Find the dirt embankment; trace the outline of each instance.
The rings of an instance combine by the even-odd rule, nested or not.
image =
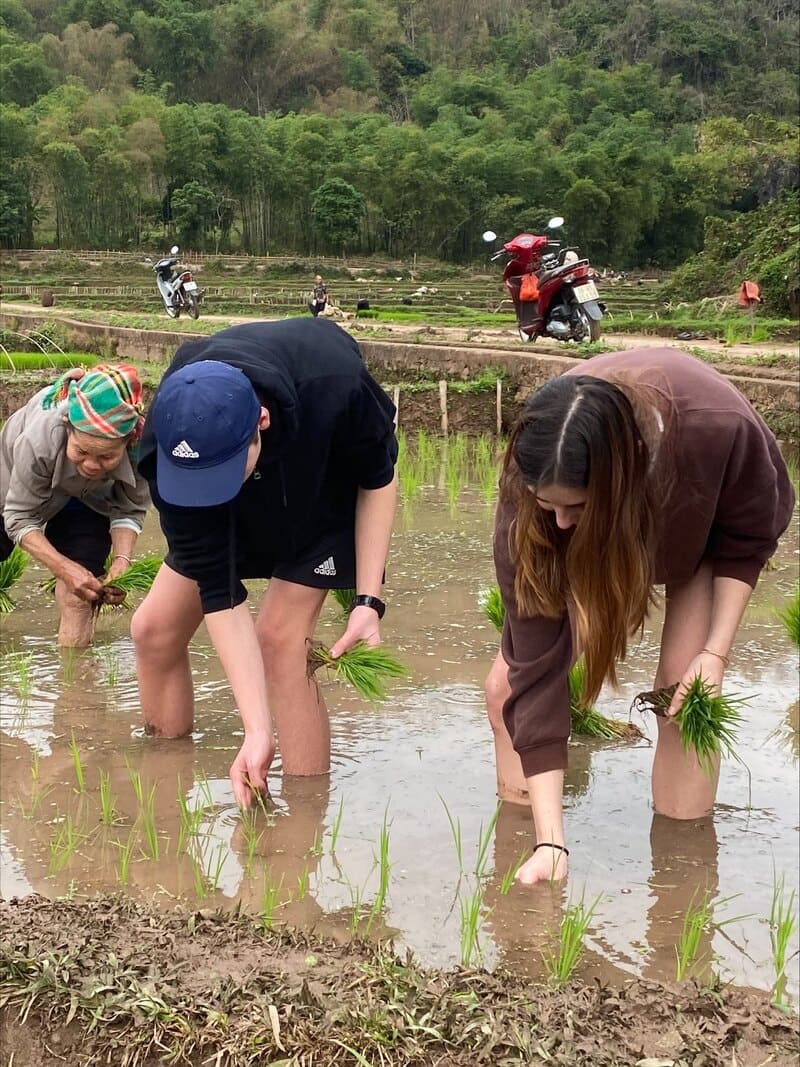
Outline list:
[[[83,903],[29,898],[0,903],[0,1036],[6,1059],[16,1067],[88,1067],[103,1064],[149,1067],[165,1063],[229,1067],[372,1064],[398,1067],[463,1067],[549,1064],[558,1067],[758,1067],[797,1064],[798,1019],[771,1006],[766,994],[723,987],[701,988],[691,981],[670,988],[635,979],[620,990],[574,984],[557,990],[508,973],[465,969],[431,972],[383,947],[359,941],[342,944],[281,930],[264,930],[248,916],[176,909],[167,913],[120,898],[103,898]]]

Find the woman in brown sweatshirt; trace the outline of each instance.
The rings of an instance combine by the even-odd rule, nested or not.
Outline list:
[[[625,658],[628,639],[642,627],[656,584],[665,584],[666,608],[655,687],[687,683],[697,674],[719,688],[736,633],[758,575],[790,521],[795,496],[776,440],[749,403],[729,381],[703,362],[677,350],[648,348],[595,357],[544,384],[528,401],[510,441],[504,464],[494,535],[495,563],[506,611],[500,651],[486,682],[487,705],[495,742],[500,797],[531,804],[538,845],[517,876],[526,884],[567,875],[567,852],[563,826],[562,793],[570,725],[568,671],[580,651],[586,662],[585,699],[595,699],[604,680],[616,683],[615,663]],[[682,748],[676,726],[660,719],[651,781],[656,811],[680,820],[699,817],[712,809],[717,785]],[[669,713],[680,707],[680,686]]]

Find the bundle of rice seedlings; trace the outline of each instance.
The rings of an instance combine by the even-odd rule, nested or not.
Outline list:
[[[605,740],[638,739],[643,736],[641,730],[631,722],[608,718],[593,707],[584,703],[582,697],[585,673],[585,664],[581,657],[570,670],[568,680],[570,696],[571,731],[573,735],[588,736]]]
[[[713,773],[717,758],[723,755],[739,759],[735,749],[738,729],[743,718],[739,709],[743,701],[715,692],[702,676],[698,675],[692,679],[675,719],[679,728],[682,745],[685,752],[694,751],[702,768],[709,774]]]
[[[320,666],[328,668],[336,679],[349,683],[362,697],[375,704],[387,698],[388,692],[385,684],[388,679],[408,676],[408,670],[385,645],[372,646],[359,642],[336,659],[332,658],[328,649],[319,643],[309,642],[307,660],[309,678]]]
[[[503,627],[505,616],[505,609],[499,586],[496,585],[483,591],[479,597],[479,603],[485,615],[500,633]]]
[[[28,554],[15,545],[10,555],[4,561],[0,562],[0,613],[9,613],[14,609],[15,603],[9,592],[10,588],[18,581],[25,569],[29,559]]]
[[[131,604],[128,598],[132,592],[148,592],[163,561],[160,557],[154,555],[144,557],[133,562],[129,568],[104,587],[104,598],[109,592],[116,597],[120,592],[125,595],[122,601],[102,599],[98,608],[103,611],[117,607],[129,609]],[[56,577],[52,576],[40,584],[43,591],[52,593],[55,589]],[[111,564],[112,556],[106,562],[107,569]]]
[[[778,615],[784,625],[787,634],[792,642],[796,647],[800,647],[800,583],[795,588],[794,594],[788,598],[784,606],[778,611]]]
[[[104,587],[104,591],[114,592],[118,595],[120,591],[125,595],[121,603],[112,603],[107,606],[130,608],[131,604],[128,598],[131,593],[149,591],[163,561],[159,556],[145,556],[135,561],[121,574],[116,577]]]
[[[343,615],[348,615],[352,601],[356,594],[354,588],[346,588],[344,589],[330,589],[330,594],[339,606]]]

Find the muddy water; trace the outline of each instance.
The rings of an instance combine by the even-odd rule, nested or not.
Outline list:
[[[481,683],[497,648],[497,636],[476,605],[480,591],[493,582],[489,543],[492,510],[477,487],[448,491],[443,476],[401,509],[388,576],[384,635],[410,666],[410,679],[394,687],[391,700],[376,710],[333,682],[323,681],[332,715],[333,769],[325,778],[283,781],[278,758],[269,778],[273,797],[250,842],[233,806],[227,770],[241,739],[241,726],[204,630],[192,646],[197,693],[196,731],[191,739],[163,743],[141,735],[134,662],[125,614],[101,618],[93,654],[60,657],[53,645],[54,621],[49,601],[36,588],[44,573],[31,567],[18,588],[18,609],[2,621],[1,889],[4,896],[34,891],[50,896],[119,889],[171,905],[176,897],[208,907],[242,905],[286,922],[346,936],[359,909],[368,913],[379,890],[381,833],[388,842],[389,881],[386,902],[370,929],[432,965],[453,966],[466,952],[461,912],[482,892],[478,941],[483,960],[538,972],[567,901],[597,901],[581,975],[616,980],[633,973],[666,980],[675,977],[675,951],[686,907],[709,892],[717,928],[703,941],[702,954],[724,978],[769,989],[774,981],[768,922],[776,872],[790,892],[798,887],[798,664],[774,612],[797,578],[796,534],[783,542],[774,568],[760,582],[739,638],[727,686],[750,700],[740,749],[747,766],[724,763],[715,818],[685,825],[652,817],[649,798],[650,745],[573,741],[566,794],[572,869],[569,887],[505,888],[502,880],[531,842],[530,813],[511,805],[500,811],[494,831],[495,795],[491,741],[483,707]],[[602,694],[600,708],[625,719],[633,694],[650,686],[657,661],[656,617],[622,670],[622,692]],[[107,774],[115,812],[108,826],[101,822],[100,772]],[[318,637],[332,641],[341,626],[333,603],[325,607]],[[149,521],[144,549],[162,551],[157,523]],[[155,844],[140,813],[150,802],[155,817]],[[797,1000],[797,959],[790,964],[790,993]],[[82,792],[70,747],[74,738],[84,782]],[[179,796],[193,830],[182,837]],[[654,737],[652,720],[641,725]]]

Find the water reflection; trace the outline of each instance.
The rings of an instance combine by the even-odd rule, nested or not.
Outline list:
[[[48,895],[124,888],[130,894],[244,908],[276,920],[343,936],[365,927],[380,887],[381,832],[386,827],[391,878],[380,916],[372,917],[371,932],[392,936],[430,965],[456,965],[463,956],[461,905],[480,890],[479,940],[486,966],[504,962],[537,973],[558,929],[565,902],[599,900],[579,974],[607,979],[635,973],[674,979],[675,949],[686,908],[708,890],[716,919],[747,916],[708,935],[703,949],[726,978],[769,988],[773,981],[768,921],[775,875],[785,873],[787,890],[798,887],[797,660],[774,611],[796,579],[797,557],[792,539],[781,546],[776,568],[763,576],[744,621],[727,685],[750,699],[740,748],[749,769],[725,763],[715,819],[679,825],[653,816],[650,807],[650,747],[579,740],[571,743],[565,797],[572,855],[570,886],[522,889],[508,875],[533,842],[530,813],[514,805],[501,806],[480,875],[475,875],[476,857],[496,807],[492,743],[483,705],[482,682],[497,650],[497,635],[479,608],[479,593],[494,581],[490,549],[491,511],[473,465],[457,479],[459,447],[449,451],[450,472],[429,441],[413,493],[413,515],[404,507],[387,572],[385,636],[412,671],[378,710],[329,680],[322,680],[332,712],[333,772],[320,779],[284,779],[278,759],[270,773],[271,804],[245,828],[234,809],[227,770],[241,740],[241,724],[219,665],[202,627],[190,649],[196,684],[196,730],[191,738],[164,742],[143,736],[126,614],[100,619],[97,648],[87,654],[58,655],[51,602],[36,592],[41,573],[30,567],[14,613],[4,619],[0,636],[0,817],[0,886],[5,894],[34,890]],[[658,653],[656,616],[620,672],[621,689],[602,693],[598,706],[608,716],[626,719],[632,696],[652,684]],[[319,639],[339,635],[339,612],[333,604],[323,610]],[[142,552],[161,551],[161,535],[153,519],[143,535]],[[147,798],[152,797],[155,837],[147,825]],[[460,856],[454,840],[453,823],[460,827]],[[85,785],[76,778],[76,750]],[[796,968],[789,989],[797,996]],[[104,822],[104,803],[114,810]]]

